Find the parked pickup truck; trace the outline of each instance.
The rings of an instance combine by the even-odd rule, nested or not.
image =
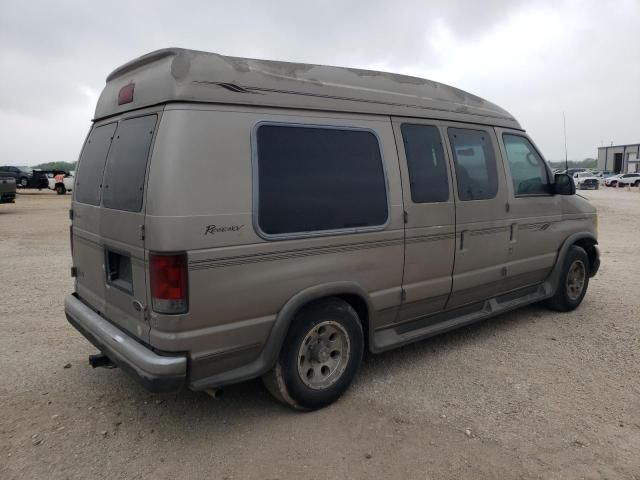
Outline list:
[[[11,177],[0,177],[0,203],[12,203],[15,201],[16,193],[16,185],[15,178]]]
[[[55,191],[58,195],[63,195],[67,192],[71,192],[73,189],[75,179],[73,173],[57,171],[55,172],[47,172],[48,182],[48,188]]]

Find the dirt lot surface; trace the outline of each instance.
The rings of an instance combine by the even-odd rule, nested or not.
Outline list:
[[[368,356],[351,390],[337,404],[316,413],[296,413],[274,402],[258,380],[226,389],[223,400],[213,400],[205,394],[186,391],[173,395],[150,395],[119,370],[90,369],[86,357],[96,350],[64,320],[62,297],[73,289],[69,276],[68,213],[70,198],[48,193],[20,194],[15,205],[0,205],[0,479],[131,478],[283,479],[388,478],[452,479],[505,478],[640,478],[640,264],[639,231],[640,193],[605,189],[585,194],[599,208],[602,266],[581,307],[573,313],[558,314],[536,305],[380,356]]]

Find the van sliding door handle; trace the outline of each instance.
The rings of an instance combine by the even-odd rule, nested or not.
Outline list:
[[[460,250],[463,251],[464,251],[465,247],[465,237],[467,233],[467,231],[461,231],[460,236]]]

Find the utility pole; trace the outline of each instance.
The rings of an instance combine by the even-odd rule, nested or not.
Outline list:
[[[566,127],[566,121],[565,112],[563,112],[563,123],[564,137],[565,157],[565,167],[567,171],[568,169],[568,161],[567,146]]]

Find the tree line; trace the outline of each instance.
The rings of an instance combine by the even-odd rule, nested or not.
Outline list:
[[[586,158],[586,159],[579,161],[572,160],[565,163],[565,161],[550,161],[548,162],[551,167],[555,169],[576,168],[595,168],[597,165],[597,160],[593,158]]]
[[[57,162],[50,162],[42,163],[33,167],[34,169],[49,170],[58,170],[68,172],[76,169],[76,162],[69,162],[59,161]]]

